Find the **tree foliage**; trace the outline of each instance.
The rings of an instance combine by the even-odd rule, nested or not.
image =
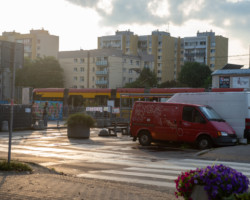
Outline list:
[[[172,80],[170,81],[166,81],[162,83],[157,87],[162,88],[170,88],[183,87],[187,87],[187,85],[185,84],[179,83],[178,81]]]
[[[33,61],[27,58],[25,58],[24,62],[24,66],[22,69],[18,69],[16,73],[16,86],[30,87],[37,88],[47,88],[56,87],[54,88],[64,87],[63,82],[64,84],[63,75],[63,70],[60,66],[59,62],[53,57],[46,57],[42,58],[39,58]]]
[[[194,88],[201,87],[208,87],[211,83],[211,71],[207,65],[202,64],[195,62],[189,62],[182,66],[182,67],[181,71],[178,77],[179,82],[183,84],[185,84],[190,87],[196,87]]]
[[[125,84],[124,88],[149,88],[157,86],[157,77],[155,73],[153,72],[148,68],[143,68],[143,70],[142,70],[140,75],[136,80],[136,81],[129,83]]]

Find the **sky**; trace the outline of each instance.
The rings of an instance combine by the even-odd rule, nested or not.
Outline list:
[[[169,32],[174,37],[187,37],[196,36],[197,32],[213,31],[217,35],[221,35],[229,39],[229,63],[236,64],[243,64],[245,69],[249,67],[250,39],[250,0],[0,0],[0,35],[3,32],[15,31],[24,34],[33,29],[43,29],[48,30],[50,34],[59,36],[59,50],[61,51],[97,49],[97,39],[99,36],[114,35],[117,30],[121,31],[128,30],[133,32],[137,35],[150,35],[152,31],[156,30]]]

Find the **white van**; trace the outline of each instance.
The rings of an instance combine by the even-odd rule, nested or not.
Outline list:
[[[250,141],[250,92],[204,92],[200,93],[177,93],[166,102],[187,103],[207,105],[211,106],[227,123],[231,125],[231,126],[236,132],[238,139],[246,138]]]

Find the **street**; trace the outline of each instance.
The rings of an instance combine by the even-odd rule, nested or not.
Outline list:
[[[110,136],[102,137],[98,136],[100,129],[91,129],[91,134],[89,139],[68,139],[67,134],[67,129],[27,130],[29,131],[14,131],[12,141],[12,159],[37,163],[41,165],[72,176],[82,178],[96,179],[127,183],[132,184],[140,184],[147,185],[151,187],[157,187],[161,190],[165,190],[167,187],[170,191],[175,189],[175,185],[174,181],[177,177],[183,171],[220,163],[234,168],[242,172],[250,178],[250,164],[246,163],[226,162],[202,159],[195,155],[200,151],[196,149],[165,144],[154,144],[149,147],[142,147],[137,142],[133,142],[131,137],[118,133],[118,136]],[[8,147],[8,132],[0,132],[0,157],[7,159]]]

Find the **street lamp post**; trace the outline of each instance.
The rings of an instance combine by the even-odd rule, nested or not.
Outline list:
[[[14,105],[14,101],[15,87],[15,49],[16,45],[14,45],[13,50],[13,64],[12,81],[11,97],[10,114],[10,118],[9,135],[9,141],[8,158],[8,164],[10,164],[11,156],[11,150],[12,138],[13,122]]]

